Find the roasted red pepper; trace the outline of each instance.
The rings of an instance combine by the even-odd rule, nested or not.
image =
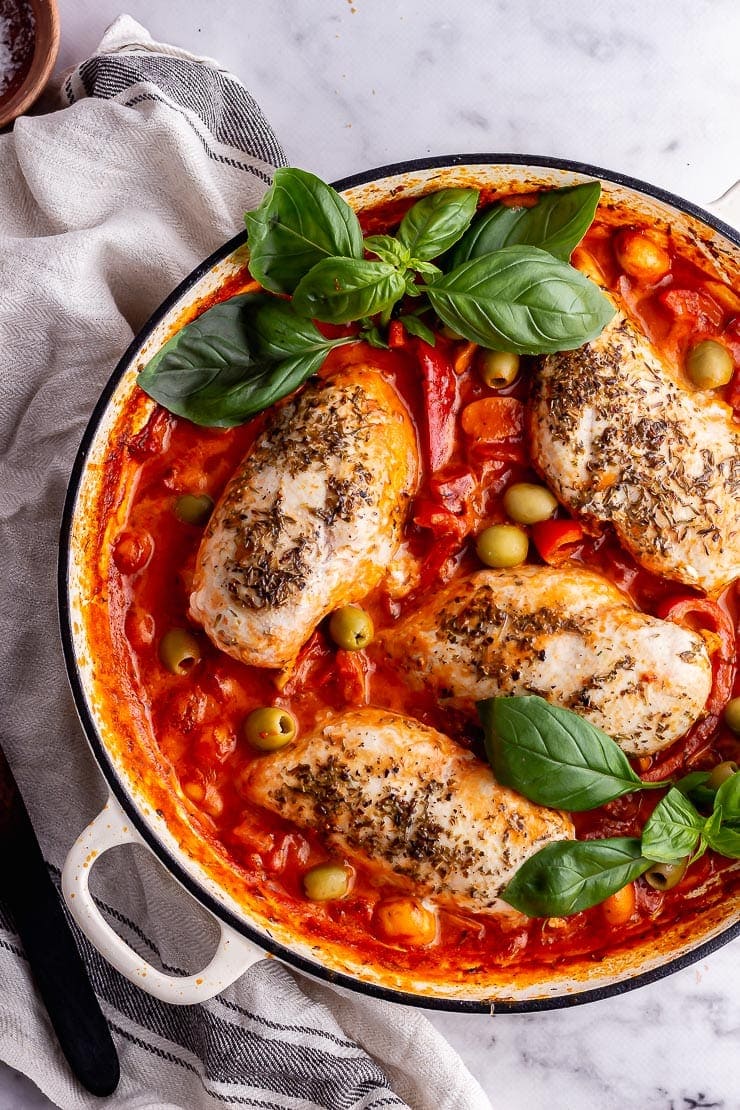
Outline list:
[[[403,325],[400,320],[392,320],[388,326],[387,339],[389,347],[393,349],[403,347],[406,343],[406,333]]]
[[[430,472],[434,473],[448,462],[455,446],[455,425],[454,414],[457,396],[457,378],[451,361],[447,354],[438,347],[433,347],[417,337],[413,344],[421,372],[425,402],[426,428],[425,452]]]
[[[730,616],[718,603],[707,598],[674,595],[663,599],[657,607],[656,616],[681,624],[698,631],[707,630],[716,638],[715,644],[708,642],[708,647],[713,658],[713,682],[706,708],[710,714],[720,713],[732,694],[735,664],[735,631]]]
[[[367,685],[368,673],[368,662],[367,657],[363,651],[351,651],[338,649],[336,653],[336,661],[342,695],[345,702],[354,705],[363,705],[368,703],[368,689]]]
[[[531,537],[540,555],[547,564],[555,566],[561,565],[572,555],[574,551],[584,540],[584,529],[577,521],[562,519],[558,520],[547,520],[536,523],[531,526]]]

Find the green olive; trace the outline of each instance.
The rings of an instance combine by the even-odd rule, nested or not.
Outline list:
[[[162,638],[159,645],[159,657],[164,666],[175,675],[185,676],[200,661],[202,654],[199,642],[193,634],[187,630],[179,628],[172,628]]]
[[[519,355],[511,352],[488,350],[482,350],[478,356],[477,365],[479,375],[484,384],[490,388],[495,389],[510,385],[516,378],[519,371],[520,361]]]
[[[726,781],[738,772],[738,764],[734,761],[728,760],[720,763],[713,768],[707,780],[706,785],[711,789],[717,789]]]
[[[703,340],[689,350],[686,363],[686,369],[691,382],[700,389],[713,389],[726,385],[732,377],[734,365],[732,356],[724,345],[714,340]]]
[[[740,734],[740,697],[735,697],[728,702],[724,711],[724,720],[728,727],[735,733]]]
[[[351,872],[345,865],[328,862],[314,867],[303,875],[303,885],[306,896],[313,901],[323,902],[342,898],[349,892],[351,877]]]
[[[491,567],[512,567],[521,564],[527,557],[529,540],[527,534],[521,529],[513,525],[500,524],[491,526],[483,530],[476,539],[476,552],[481,562]]]
[[[368,613],[360,607],[355,605],[348,605],[340,608],[332,613],[329,624],[329,632],[332,639],[338,647],[350,651],[363,649],[372,641],[374,634],[374,628],[372,620]]]
[[[261,707],[252,711],[245,719],[243,727],[244,735],[248,743],[257,750],[264,751],[272,751],[280,749],[289,743],[296,737],[297,723],[293,715],[284,709],[277,707]]]
[[[178,519],[188,524],[199,525],[205,524],[211,514],[214,504],[213,499],[206,495],[197,495],[186,493],[178,497],[175,503],[174,512]]]
[[[546,487],[531,483],[520,482],[510,485],[504,495],[503,502],[506,513],[513,520],[521,524],[532,524],[549,519],[556,511],[558,503],[555,497]]]
[[[643,875],[650,886],[659,891],[666,891],[671,889],[679,883],[687,868],[689,860],[688,856],[677,861],[654,863]]]

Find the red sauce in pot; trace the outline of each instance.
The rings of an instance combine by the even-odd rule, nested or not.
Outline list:
[[[108,509],[117,506],[123,479],[132,493],[125,524],[114,539],[108,580],[99,584],[108,601],[98,617],[102,650],[113,650],[150,719],[158,754],[195,827],[222,852],[246,893],[268,892],[286,920],[299,923],[302,936],[344,946],[374,966],[459,980],[495,966],[531,970],[568,963],[579,957],[596,962],[696,915],[696,892],[706,904],[738,896],[738,867],[709,851],[671,892],[658,893],[640,879],[635,884],[635,907],[628,921],[611,924],[601,906],[568,918],[533,919],[441,910],[436,941],[426,948],[387,943],[376,931],[373,913],[378,902],[399,891],[358,866],[350,895],[334,902],[310,903],[303,894],[302,877],[308,868],[329,858],[320,836],[246,803],[235,785],[247,762],[260,757],[243,739],[243,719],[256,706],[277,705],[291,710],[303,730],[312,726],[319,712],[365,701],[410,714],[480,752],[480,730],[462,715],[443,709],[431,695],[410,695],[389,665],[370,648],[349,665],[320,625],[305,646],[293,677],[279,693],[272,672],[244,666],[217,650],[187,618],[189,588],[203,527],[179,521],[173,509],[181,493],[206,494],[216,500],[265,421],[265,414],[234,430],[205,430],[155,408],[143,431],[116,446],[107,463]],[[463,427],[463,412],[472,402],[494,396],[512,398],[511,413],[527,394],[528,361],[513,386],[494,392],[483,384],[470,346],[438,335],[437,349],[457,363],[456,437],[442,473],[427,473],[414,506],[435,503],[465,518],[465,534],[440,554],[440,537],[413,508],[404,541],[422,565],[422,585],[403,599],[391,599],[381,586],[362,603],[382,630],[416,607],[439,582],[480,568],[472,539],[485,525],[506,520],[501,498],[510,481],[537,480],[516,424],[496,450],[476,454]],[[624,273],[614,246],[623,225],[611,211],[598,217],[574,259],[579,266],[597,266],[646,334],[679,366],[690,344],[707,337],[720,337],[735,357],[736,376],[718,395],[740,404],[740,297],[693,262],[676,254],[669,231],[646,232],[670,256],[671,272],[656,286]],[[579,544],[572,557],[608,577],[642,609],[653,614],[671,594],[702,596],[639,568],[608,528]],[[384,352],[357,344],[332,352],[322,374],[356,361],[369,362],[395,382],[416,421],[421,442],[427,433],[417,358],[404,343]],[[575,819],[578,837],[638,836],[660,791],[628,796]],[[740,755],[740,742],[714,714],[671,749],[677,768],[701,769]],[[198,638],[203,658],[184,676],[169,673],[159,659],[159,642],[170,628],[189,628]],[[389,229],[403,214],[402,203],[363,214],[365,230]],[[667,307],[665,293],[673,290],[708,298],[693,315]],[[737,602],[733,586],[719,600],[737,628]],[[245,283],[233,278],[217,295],[219,300],[242,290]],[[366,695],[355,664],[359,659],[366,676]],[[728,672],[734,695],[740,694],[734,669]],[[637,770],[650,774],[650,761],[641,761]],[[529,562],[539,559],[531,544]]]

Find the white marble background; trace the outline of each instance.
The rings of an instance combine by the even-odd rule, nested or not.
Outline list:
[[[551,155],[593,163],[651,181],[705,205],[740,178],[740,0],[458,0],[187,0],[129,0],[124,7],[156,37],[217,58],[245,81],[279,134],[290,160],[330,180],[397,160],[456,152],[512,152]],[[569,1010],[523,1016],[430,1015],[485,1087],[495,1107],[517,1110],[740,1110],[740,947],[737,942],[691,968],[636,992]],[[122,0],[59,0],[62,27],[61,70],[92,52],[105,26],[119,13]],[[31,1084],[0,1066],[0,1110],[22,1110],[49,1105]]]

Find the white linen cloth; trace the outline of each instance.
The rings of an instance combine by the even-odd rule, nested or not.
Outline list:
[[[196,264],[242,227],[242,213],[255,205],[284,155],[247,89],[214,63],[153,42],[141,26],[123,16],[107,32],[96,57],[82,64],[63,84],[63,110],[17,122],[12,133],[0,137],[0,488],[2,739],[55,879],[71,843],[104,802],[104,786],[78,726],[65,676],[57,629],[55,577],[58,529],[65,489],[75,452],[99,392],[133,336],[161,300]],[[309,982],[274,961],[262,961],[223,995],[199,1007],[175,1008],[156,1002],[118,975],[81,939],[81,947],[120,1053],[122,1076],[118,1092],[104,1104],[115,1109],[253,1107],[275,1110],[321,1107],[354,1110],[407,1105],[418,1110],[484,1110],[490,1103],[453,1051],[420,1012]],[[143,852],[127,848],[96,868],[96,895],[126,939],[169,969],[195,970],[208,951],[208,919]],[[0,1058],[27,1075],[61,1108],[101,1106],[72,1079],[36,994],[12,921],[0,904]]]

